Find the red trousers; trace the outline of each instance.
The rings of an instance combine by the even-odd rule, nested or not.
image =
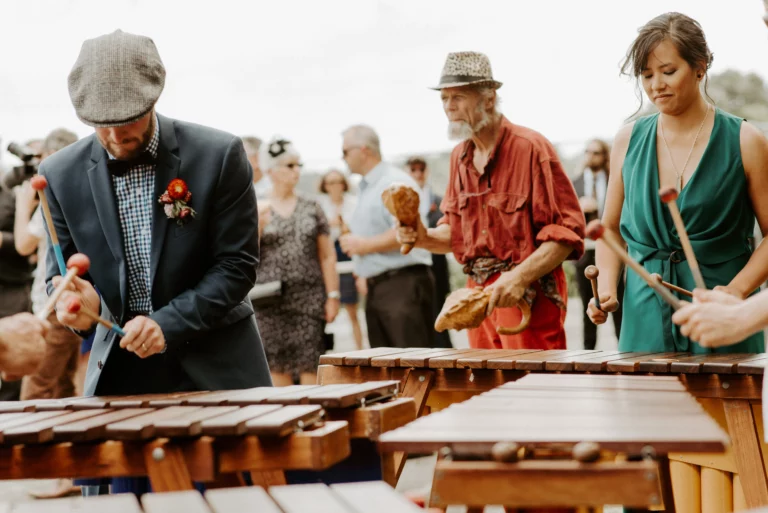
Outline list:
[[[468,335],[470,348],[493,349],[566,349],[566,338],[564,326],[566,315],[566,311],[555,304],[545,296],[537,281],[533,285],[537,293],[532,309],[530,323],[527,329],[517,335],[499,335],[495,329],[499,327],[517,327],[522,319],[522,313],[517,307],[505,308],[496,308],[483,322],[478,328],[470,329]],[[559,268],[559,273],[555,271],[557,289],[563,300],[567,303],[567,285],[563,271]],[[492,277],[486,282],[485,286],[492,284],[501,275],[497,274]],[[478,285],[469,277],[467,286],[472,288]]]

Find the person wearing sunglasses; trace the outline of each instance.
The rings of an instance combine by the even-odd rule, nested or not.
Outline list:
[[[324,326],[335,319],[340,307],[339,278],[336,269],[336,254],[330,236],[329,222],[317,201],[296,194],[301,167],[300,156],[293,143],[287,139],[276,137],[260,147],[260,166],[271,180],[272,189],[266,201],[258,202],[261,260],[256,283],[263,284],[280,281],[281,294],[270,303],[256,307],[256,313],[274,385],[315,384],[317,367],[320,357],[325,351]]]
[[[365,313],[370,347],[434,347],[433,326],[434,278],[431,270],[432,262],[430,253],[422,249],[413,249],[407,254],[401,254],[395,231],[396,222],[383,203],[381,195],[393,183],[402,183],[419,192],[419,186],[406,172],[383,161],[379,136],[370,126],[356,124],[343,132],[342,153],[350,171],[362,176],[357,206],[349,226],[351,232],[340,236],[341,249],[353,258],[354,272],[360,282],[359,288],[367,290]]]

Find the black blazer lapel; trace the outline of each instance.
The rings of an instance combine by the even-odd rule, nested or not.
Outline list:
[[[159,203],[159,198],[165,191],[170,181],[178,176],[181,162],[177,154],[178,146],[173,121],[158,114],[157,116],[160,127],[160,141],[158,151],[158,159],[155,176],[154,193],[150,271],[150,280],[154,297],[155,279],[167,231],[174,225],[175,221],[167,218],[164,212],[163,205]]]
[[[116,280],[120,286],[121,311],[112,313],[123,317],[127,303],[128,288],[127,277],[127,266],[124,249],[121,225],[118,212],[117,201],[112,183],[111,176],[107,167],[107,154],[96,138],[94,138],[91,155],[92,164],[87,173],[100,223],[110,249],[117,264],[118,274]]]

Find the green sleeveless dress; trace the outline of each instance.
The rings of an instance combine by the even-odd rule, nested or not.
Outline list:
[[[749,239],[752,235],[755,221],[740,152],[740,130],[742,119],[715,108],[714,126],[710,139],[698,167],[679,195],[677,202],[702,273],[708,288],[727,284],[745,267],[752,253]],[[625,197],[620,224],[621,234],[628,246],[628,253],[651,273],[658,273],[668,282],[690,290],[696,287],[668,208],[658,197],[659,181],[656,138],[658,114],[636,120],[622,171]],[[764,351],[764,338],[761,332],[734,345],[715,349],[703,348],[680,333],[679,328],[671,322],[672,308],[638,275],[629,269],[622,306],[624,310],[619,345],[620,351],[755,353]]]

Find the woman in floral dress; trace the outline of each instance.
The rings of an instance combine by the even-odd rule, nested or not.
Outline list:
[[[275,385],[280,386],[296,383],[315,384],[319,357],[325,352],[324,339],[325,324],[333,321],[340,308],[339,278],[336,269],[336,256],[330,236],[329,224],[321,207],[313,200],[297,195],[295,191],[301,166],[299,154],[289,140],[274,138],[260,149],[260,166],[270,176],[273,187],[268,199],[259,205],[259,223],[261,250],[261,259],[256,283],[282,282],[282,293],[274,302],[257,308],[256,316]]]

